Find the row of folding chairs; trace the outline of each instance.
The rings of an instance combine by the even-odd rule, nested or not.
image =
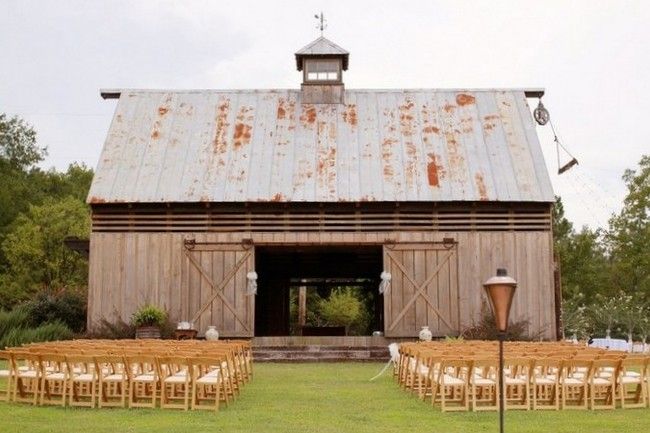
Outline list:
[[[6,360],[7,368],[0,371],[0,377],[4,376],[7,380],[6,391],[2,397],[6,400],[42,405],[62,405],[94,407],[136,407],[219,410],[220,403],[228,404],[238,396],[243,385],[252,378],[252,362],[249,345],[237,343],[218,345],[178,345],[151,343],[143,345],[120,344],[118,348],[102,344],[76,343],[70,345],[62,344],[32,345],[0,352],[0,359]]]
[[[234,340],[207,341],[191,340],[178,341],[172,340],[83,340],[78,340],[31,344],[21,347],[34,353],[60,353],[64,354],[72,352],[86,354],[106,353],[111,354],[132,354],[151,353],[206,352],[212,350],[226,351],[232,358],[238,378],[242,378],[247,382],[252,376],[252,353],[250,341]]]
[[[541,410],[578,409],[604,409],[646,407],[650,399],[650,362],[647,356],[631,355],[593,350],[572,349],[564,345],[546,345],[542,348],[530,345],[515,345],[511,352],[508,342],[504,363],[504,397],[505,409]],[[400,357],[395,367],[394,374],[400,386],[424,400],[428,398],[433,406],[439,405],[443,411],[461,410],[466,411],[499,410],[499,365],[494,350],[486,351],[486,347],[496,349],[496,345],[485,342],[476,345],[472,343],[461,344],[403,344],[400,348]]]

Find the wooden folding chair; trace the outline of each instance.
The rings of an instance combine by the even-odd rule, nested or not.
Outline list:
[[[65,355],[67,370],[69,388],[68,392],[70,406],[77,406],[94,408],[96,404],[97,399],[98,373],[95,366],[94,358],[89,355]]]
[[[196,409],[211,410],[218,411],[220,402],[222,395],[227,404],[227,396],[225,392],[221,363],[222,365],[222,359],[217,357],[197,357],[192,360],[192,396],[191,409]]]
[[[126,407],[127,403],[127,396],[129,392],[127,366],[122,356],[118,355],[103,355],[94,357],[95,367],[98,377],[98,407]]]
[[[9,401],[11,396],[11,388],[13,379],[12,368],[12,364],[13,362],[11,353],[7,351],[0,351],[0,359],[5,365],[0,370],[0,379],[6,380],[4,392],[0,394],[0,401]]]
[[[157,360],[158,369],[161,387],[161,408],[173,408],[187,410],[189,409],[191,380],[192,376],[191,367],[188,358],[176,356],[159,356]]]
[[[591,369],[592,361],[579,359],[573,359],[564,361],[562,371],[560,378],[561,394],[561,405],[562,409],[579,409],[584,410],[588,409],[588,390],[590,373]]]
[[[589,379],[589,393],[591,409],[616,409],[616,391],[617,378],[619,374],[620,361],[611,359],[601,359],[592,361],[592,367]]]
[[[40,385],[40,399],[39,403],[42,405],[58,405],[65,406],[68,387],[68,376],[65,355],[57,354],[41,354],[40,359],[42,377]]]
[[[158,370],[156,366],[156,358],[153,356],[139,356],[126,355],[126,368],[129,384],[129,407],[156,408],[157,395],[159,387],[159,379]]]
[[[23,351],[12,351],[12,358],[13,394],[12,401],[19,402],[26,402],[35,405],[38,403],[42,374],[39,354]]]
[[[535,359],[531,368],[531,383],[532,405],[532,410],[559,410],[560,406],[560,392],[559,381],[562,368],[562,362],[557,359],[547,358],[545,359]]]
[[[530,410],[530,379],[531,361],[529,358],[515,357],[507,357],[504,362],[504,370],[508,371],[504,375],[504,389],[505,393],[504,400],[505,410],[519,409],[526,410]]]
[[[473,411],[493,411],[499,409],[498,367],[498,360],[490,358],[482,358],[473,361],[473,371],[470,377],[471,392],[471,406]]]
[[[619,397],[622,408],[638,408],[646,406],[649,398],[648,395],[648,373],[650,358],[631,355],[622,360],[620,366],[620,373],[617,379],[619,390]]]
[[[472,362],[467,360],[447,359],[442,359],[440,369],[438,376],[437,385],[439,390],[441,407],[442,412],[451,411],[465,411],[469,410],[469,378],[472,374]]]

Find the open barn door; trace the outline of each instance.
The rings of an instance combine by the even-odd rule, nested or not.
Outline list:
[[[208,326],[214,325],[223,337],[252,337],[254,333],[254,309],[255,295],[249,289],[248,273],[254,271],[255,254],[253,245],[204,243],[187,240],[184,243],[185,264],[184,293],[184,310],[200,334],[204,333]]]
[[[451,240],[444,243],[405,244],[384,245],[384,270],[391,274],[391,283],[384,296],[384,325],[385,335],[389,337],[416,337],[423,326],[429,326],[434,336],[456,335],[460,332],[459,325],[458,260],[457,244]]]

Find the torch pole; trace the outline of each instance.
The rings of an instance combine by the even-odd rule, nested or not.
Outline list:
[[[506,337],[505,332],[498,332],[499,350],[499,417],[500,433],[504,433],[504,379],[504,363],[503,348],[505,337]]]

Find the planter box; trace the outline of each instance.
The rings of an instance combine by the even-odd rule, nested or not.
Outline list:
[[[161,339],[161,333],[159,328],[155,326],[146,326],[144,327],[140,327],[136,329],[136,333],[135,338],[138,339]]]

